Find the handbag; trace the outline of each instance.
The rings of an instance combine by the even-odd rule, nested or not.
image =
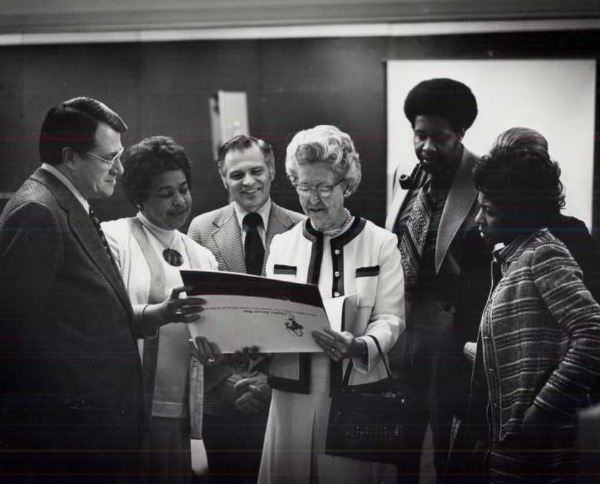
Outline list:
[[[344,376],[341,390],[333,395],[330,409],[326,442],[326,454],[367,461],[396,464],[401,453],[408,448],[405,436],[411,421],[407,397],[396,390],[389,367],[385,359],[379,343],[375,337],[368,335],[373,338],[388,375],[389,391],[377,393],[366,393],[358,391],[347,384],[353,367],[352,361],[348,364]]]

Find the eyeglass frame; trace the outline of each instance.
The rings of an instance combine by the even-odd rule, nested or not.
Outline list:
[[[314,192],[321,198],[326,198],[330,197],[336,187],[347,180],[343,178],[337,182],[333,184],[316,185],[300,184],[295,184],[294,187],[299,195],[308,195]],[[327,191],[324,194],[322,191],[320,191],[324,189]],[[301,191],[298,189],[305,189],[305,191]]]
[[[123,155],[125,147],[121,147],[121,148],[114,157],[110,160],[108,160],[100,156],[93,153],[87,151],[83,151],[83,154],[84,153],[91,156],[104,163],[110,166],[112,166],[118,161],[120,161],[120,157]]]

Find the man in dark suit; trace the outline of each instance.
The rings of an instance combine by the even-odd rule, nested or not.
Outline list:
[[[473,251],[466,246],[468,231],[476,225],[474,221],[478,210],[477,191],[471,179],[471,171],[478,158],[461,143],[465,133],[477,117],[477,102],[470,89],[462,83],[451,79],[430,79],[417,84],[409,93],[405,101],[404,112],[414,131],[414,147],[419,162],[410,177],[402,176],[395,180],[393,197],[385,227],[398,234],[405,279],[407,329],[390,355],[393,371],[403,387],[407,389],[421,411],[413,419],[410,445],[416,452],[407,454],[397,469],[407,483],[418,480],[420,451],[428,422],[432,429],[436,468],[440,479],[446,469],[453,419],[464,410],[468,398],[469,364],[463,354],[460,321],[455,321],[459,288],[457,284],[465,260]],[[477,238],[475,244],[484,245]]]
[[[286,231],[305,218],[299,214],[285,209],[270,201],[270,189],[275,173],[274,155],[270,145],[256,138],[240,135],[226,142],[219,150],[218,167],[224,186],[228,190],[232,203],[214,211],[197,216],[191,223],[188,235],[197,242],[211,250],[218,261],[220,270],[263,275],[271,241],[275,235]],[[270,398],[270,393],[264,368],[266,361],[259,359],[226,357],[224,362],[205,367],[205,390],[203,436],[207,452],[211,482],[253,483],[257,478]]]
[[[141,369],[136,343],[137,330],[133,327],[131,305],[88,200],[111,196],[117,180],[123,170],[120,160],[122,150],[121,135],[127,128],[121,118],[105,105],[91,98],[80,97],[60,103],[49,111],[42,126],[39,147],[42,164],[24,183],[7,204],[0,216],[0,376],[2,383],[2,405],[0,409],[0,474],[9,482],[84,482],[88,479],[107,482],[121,478],[127,483],[135,471],[135,451],[140,445],[141,399]]]

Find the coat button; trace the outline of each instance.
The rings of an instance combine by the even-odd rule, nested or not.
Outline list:
[[[340,295],[340,293],[336,291],[335,293],[334,291],[334,297],[339,297]]]
[[[335,249],[334,252],[335,255],[339,255],[340,254],[340,250],[339,249]]]
[[[338,278],[340,277],[340,273],[339,271],[335,271],[334,274],[335,277]]]

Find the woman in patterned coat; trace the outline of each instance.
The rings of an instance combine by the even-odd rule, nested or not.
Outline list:
[[[551,483],[577,482],[577,450],[575,442],[575,427],[577,411],[589,402],[589,392],[597,380],[600,367],[600,308],[584,285],[581,270],[565,246],[544,227],[545,213],[559,209],[564,205],[558,165],[548,158],[533,152],[516,148],[497,147],[475,167],[474,176],[480,195],[481,208],[477,218],[482,238],[495,248],[492,269],[492,288],[481,319],[471,393],[473,408],[479,408],[480,419],[487,424],[487,469],[490,483],[537,482]]]

